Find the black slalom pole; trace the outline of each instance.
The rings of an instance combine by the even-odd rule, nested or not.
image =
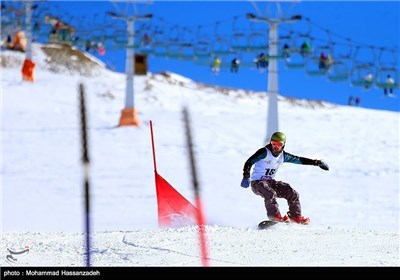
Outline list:
[[[184,122],[186,139],[186,143],[188,150],[191,173],[192,180],[195,197],[197,212],[197,222],[199,229],[200,247],[202,263],[204,267],[209,267],[209,261],[207,244],[207,240],[205,228],[205,224],[206,224],[203,212],[201,199],[200,194],[200,189],[197,176],[195,161],[193,138],[190,123],[190,119],[188,110],[185,106],[182,110]]]
[[[85,103],[85,91],[83,83],[79,84],[80,102],[80,110],[81,130],[82,152],[82,161],[84,173],[84,185],[85,207],[85,224],[86,246],[86,266],[90,267],[91,262],[90,261],[90,203],[89,180],[89,158],[88,151],[87,128],[86,106]]]

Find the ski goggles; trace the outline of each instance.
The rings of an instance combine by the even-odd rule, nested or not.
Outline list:
[[[284,145],[284,143],[277,141],[271,141],[271,145],[276,146],[280,148],[282,148]]]

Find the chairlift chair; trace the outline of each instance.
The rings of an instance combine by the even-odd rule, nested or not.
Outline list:
[[[347,81],[349,77],[349,70],[347,65],[346,64],[339,61],[337,61],[330,65],[329,69],[327,73],[327,79],[332,82],[338,82]]]
[[[398,72],[396,68],[391,68],[380,67],[376,72],[375,86],[379,89],[391,88],[395,89],[399,89],[399,77]],[[386,81],[388,75],[390,75],[394,81],[394,84],[389,85]]]
[[[315,56],[312,57],[306,60],[305,70],[307,75],[310,76],[322,76],[326,74],[327,72],[327,70],[325,69],[321,69],[319,68],[320,58]]]
[[[370,88],[375,78],[373,75],[372,81],[365,79],[366,76],[370,73],[374,74],[374,65],[369,63],[367,64],[362,64],[354,65],[351,71],[350,72],[350,82],[352,86],[368,88]]]

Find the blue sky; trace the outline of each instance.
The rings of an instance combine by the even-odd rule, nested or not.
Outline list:
[[[368,46],[374,46],[375,59],[378,60],[379,48],[383,47],[388,50],[398,48],[389,55],[396,53],[396,57],[391,59],[390,63],[395,63],[398,72],[399,66],[398,59],[400,1],[381,2],[371,1],[332,1],[328,2],[310,1],[286,2],[281,5],[286,17],[299,13],[313,24],[310,30],[306,20],[290,25],[284,24],[279,27],[279,35],[283,36],[291,31],[309,34],[323,40],[329,40],[327,29],[330,33],[332,41],[342,45],[346,38],[351,38],[353,47],[360,46],[362,51],[366,50]],[[175,25],[188,28],[193,31],[200,25],[214,33],[216,22],[221,22],[219,30],[225,34],[233,34],[232,23],[235,16],[242,18],[249,12],[266,17],[276,17],[275,4],[256,1],[153,1],[150,5],[146,4],[128,5],[119,1],[103,1],[99,2],[91,1],[75,1],[71,2],[49,1],[56,2],[62,11],[62,15],[58,12],[61,19],[71,17],[78,17],[83,15],[88,22],[96,14],[103,18],[106,11],[113,11],[122,14],[133,15],[135,7],[140,15],[150,13],[154,16],[153,21],[155,25],[162,18],[165,26],[169,27]],[[349,96],[360,97],[362,107],[396,111],[400,111],[400,102],[398,98],[383,97],[383,90],[374,87],[369,90],[359,87],[352,86],[349,81],[339,82],[329,82],[326,76],[307,76],[305,69],[289,69],[285,67],[285,61],[279,61],[279,93],[285,96],[329,101],[340,104],[347,104]],[[267,72],[260,73],[251,65],[241,67],[238,74],[230,73],[229,68],[223,67],[219,75],[212,74],[210,67],[206,64],[198,65],[191,61],[180,61],[175,59],[161,58],[149,55],[148,63],[150,72],[169,71],[183,75],[196,81],[230,87],[259,91],[267,91]],[[120,72],[125,72],[125,51],[121,47],[119,50],[107,49],[105,56],[96,55],[111,67]],[[255,28],[265,30],[265,36],[268,37],[268,25],[264,23],[257,23]],[[241,27],[242,22],[238,20],[236,26]],[[255,53],[245,55],[248,57],[258,55]],[[230,61],[232,57],[226,57],[225,61]],[[122,26],[121,33],[126,28]]]

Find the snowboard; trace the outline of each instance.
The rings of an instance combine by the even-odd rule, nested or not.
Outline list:
[[[277,221],[266,220],[262,221],[258,224],[258,229],[262,230],[263,229],[267,229],[277,224],[285,224],[287,225],[292,224],[296,224],[298,223],[287,221],[281,222]],[[305,223],[307,224],[297,224],[300,225],[309,225],[309,223]]]
[[[261,221],[258,225],[258,229],[260,229],[260,230],[269,228],[279,223],[280,223],[280,222],[268,220],[263,220],[265,221]]]

